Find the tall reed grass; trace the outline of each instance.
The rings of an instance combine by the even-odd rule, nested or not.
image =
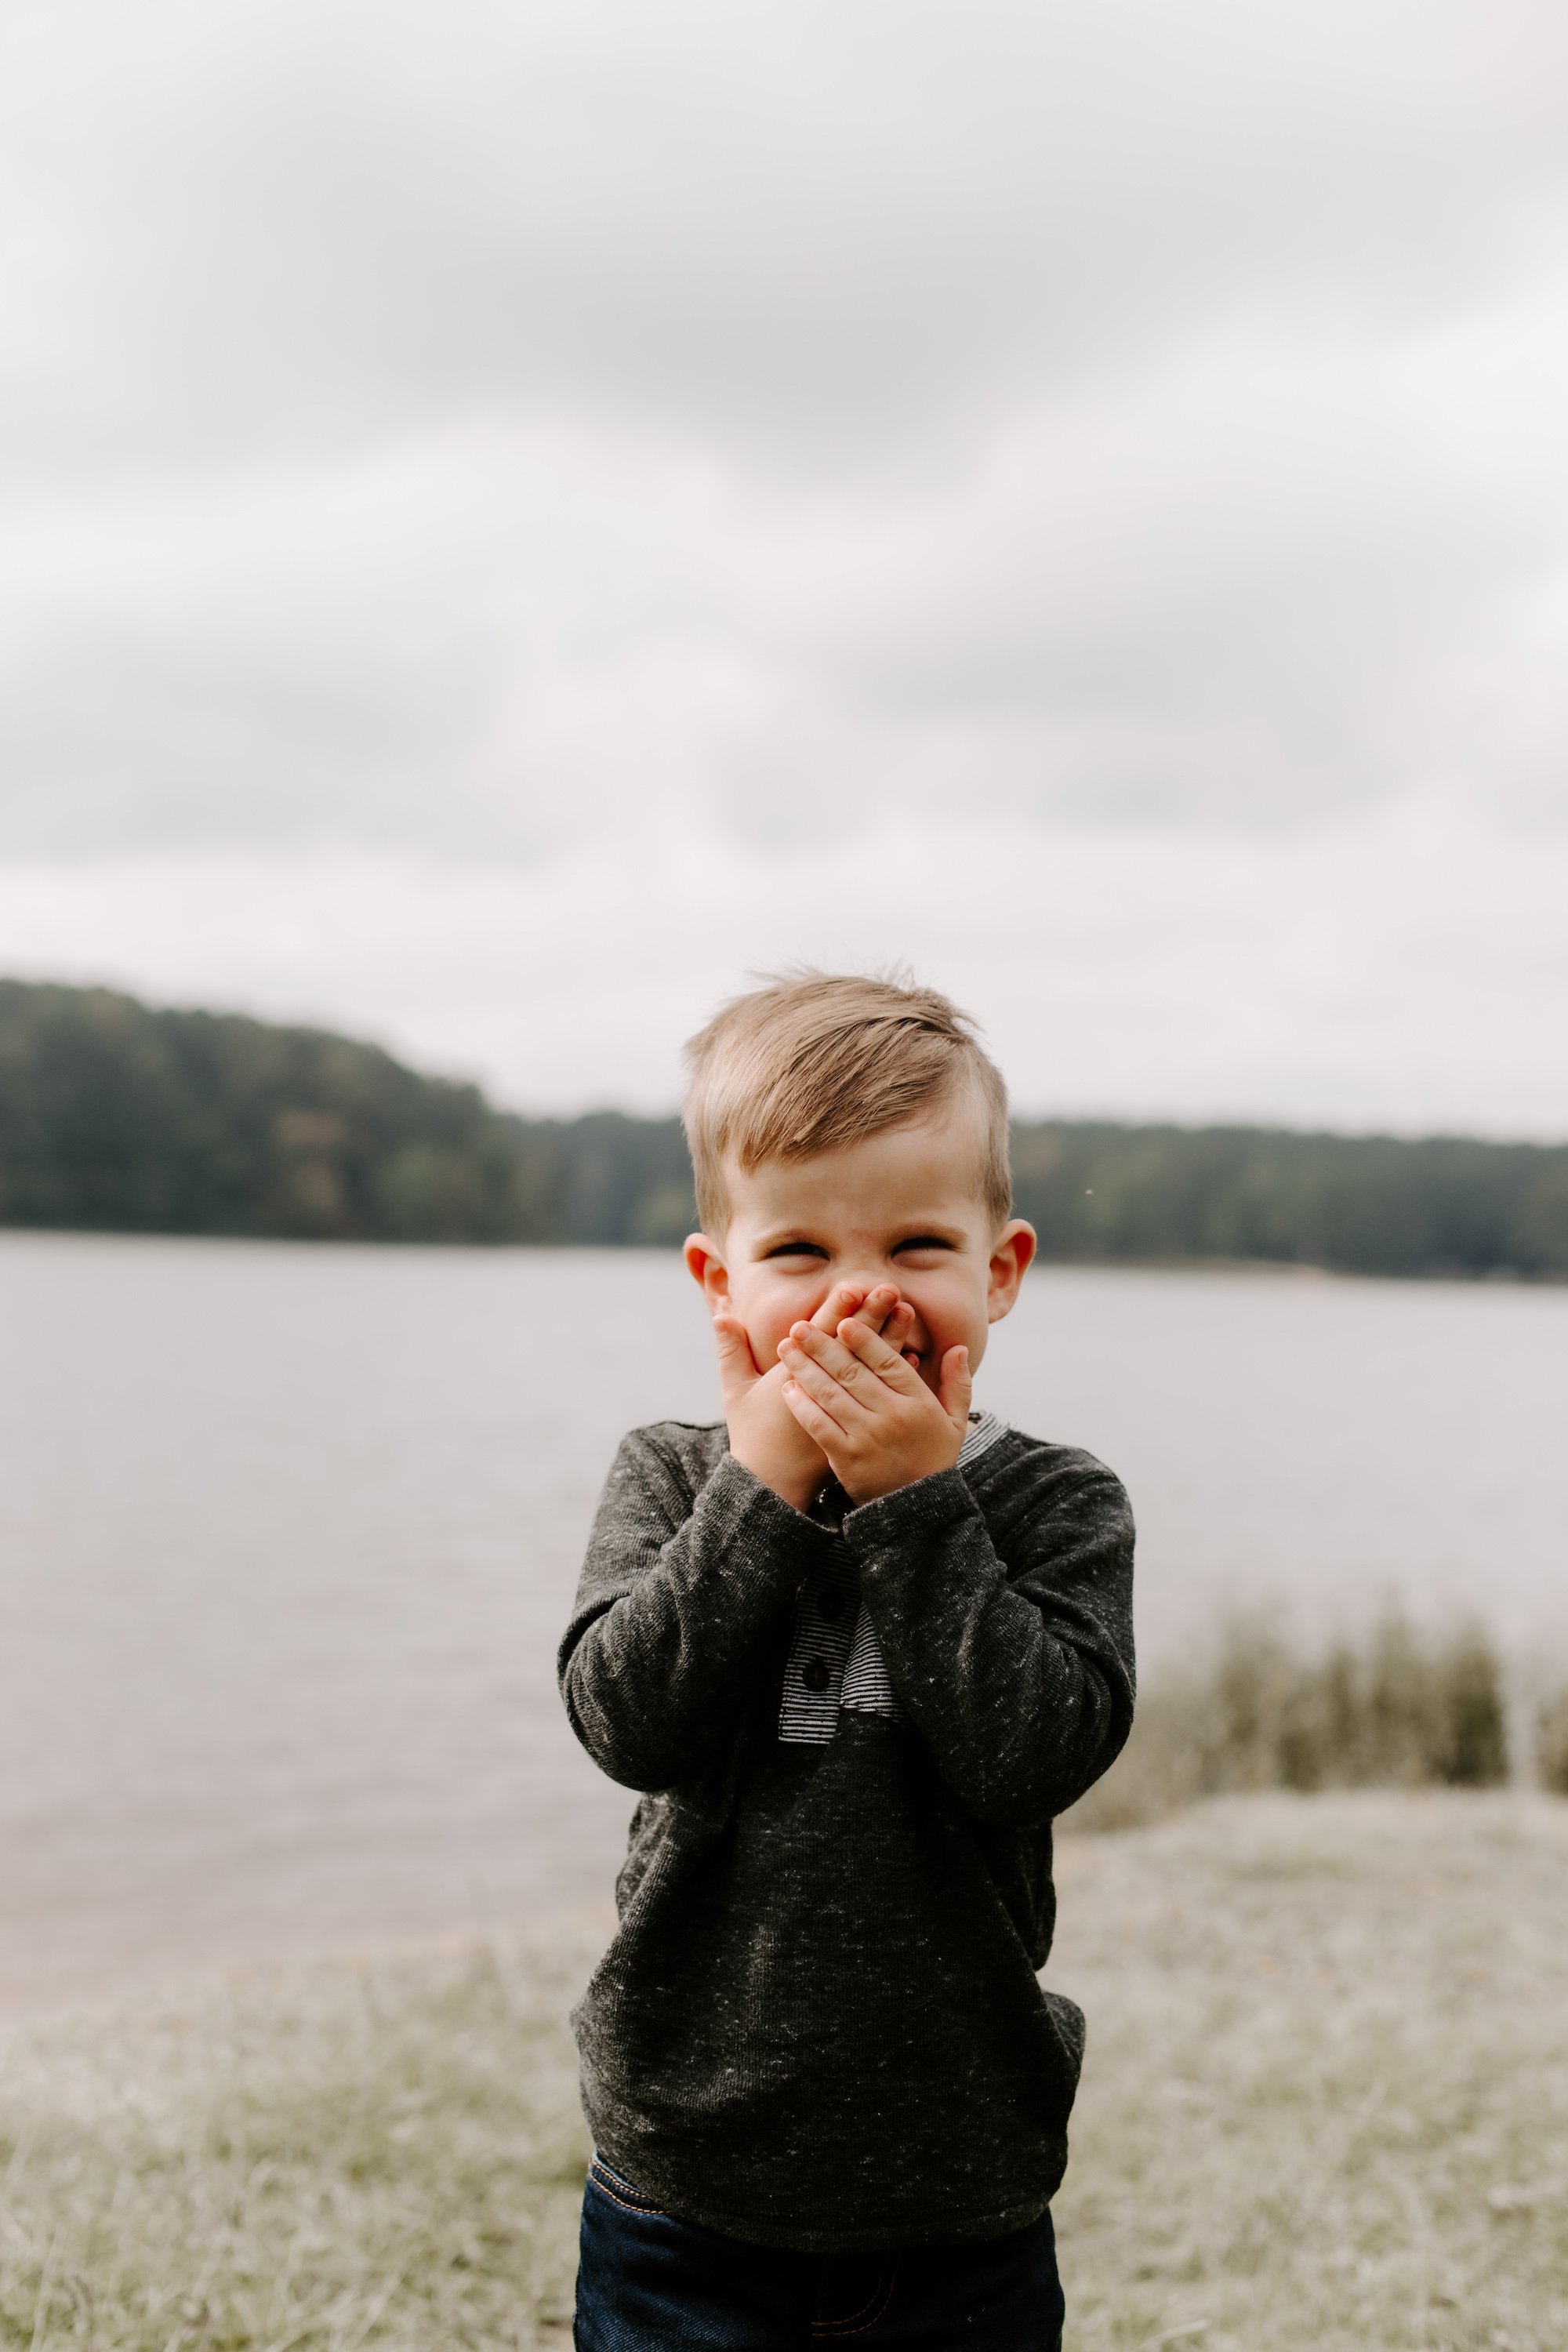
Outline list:
[[[1556,1795],[1568,1796],[1568,1688],[1561,1688],[1542,1702],[1536,1717],[1536,1768],[1541,1785]]]
[[[1129,1748],[1103,1780],[1066,1819],[1074,1829],[1114,1829],[1159,1820],[1206,1796],[1272,1790],[1496,1786],[1510,1777],[1505,1677],[1498,1651],[1483,1631],[1466,1625],[1436,1638],[1421,1633],[1400,1614],[1389,1614],[1359,1644],[1342,1639],[1315,1652],[1295,1644],[1257,1621],[1231,1621],[1206,1655],[1154,1681],[1141,1700]],[[1568,1789],[1568,1703],[1563,1704],[1552,1748],[1542,1734],[1542,1778]]]

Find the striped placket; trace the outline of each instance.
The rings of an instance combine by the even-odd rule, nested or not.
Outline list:
[[[840,1707],[901,1722],[906,1714],[890,1683],[871,1618],[860,1599],[858,1579],[846,1547],[839,1545],[831,1562],[817,1570],[797,1595],[778,1724],[779,1739],[800,1744],[826,1744],[833,1737]],[[956,1466],[964,1469],[1005,1434],[1007,1425],[993,1412],[974,1414]],[[834,1482],[813,1511],[836,1526],[848,1501]]]

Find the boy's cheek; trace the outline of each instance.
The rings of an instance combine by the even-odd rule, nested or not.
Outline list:
[[[746,1328],[754,1360],[762,1370],[766,1371],[778,1360],[778,1346],[797,1320],[811,1320],[827,1295],[826,1284],[810,1286],[792,1286],[785,1295],[753,1296],[740,1307],[741,1318]]]
[[[976,1323],[984,1321],[984,1298],[972,1296],[968,1288],[947,1283],[920,1287],[910,1282],[903,1292],[939,1351],[950,1345],[966,1342]]]
[[[747,1322],[748,1336],[753,1359],[762,1372],[768,1372],[778,1361],[778,1348],[796,1317],[773,1315]]]
[[[988,1335],[989,1322],[984,1297],[948,1292],[928,1297],[923,1302],[911,1291],[910,1295],[929,1338],[929,1359],[922,1357],[922,1374],[934,1390],[939,1384],[940,1360],[948,1349],[958,1344],[967,1347],[973,1362],[977,1362]]]

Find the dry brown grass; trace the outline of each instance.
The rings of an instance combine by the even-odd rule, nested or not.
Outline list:
[[[1369,1787],[1496,1787],[1510,1778],[1504,1668],[1485,1633],[1465,1625],[1434,1636],[1395,1613],[1382,1620],[1359,1644],[1342,1641],[1317,1651],[1284,1640],[1268,1625],[1238,1618],[1223,1627],[1211,1646],[1163,1673],[1142,1696],[1131,1737],[1121,1757],[1069,1818],[1074,1829],[1121,1829],[1159,1820],[1210,1795],[1244,1791]],[[1543,1715],[1540,1761],[1547,1760]],[[1536,1759],[1519,1759],[1528,1774]]]
[[[566,1929],[545,1948],[483,1946],[203,1985],[158,2007],[69,2016],[13,2032],[0,2062],[0,2343],[39,2352],[69,2346],[101,2352],[349,2352],[558,2345],[569,2304],[584,2147],[563,2011],[597,1940]]]
[[[1535,1721],[1536,1769],[1542,1786],[1557,1794],[1568,1797],[1568,1689],[1559,1689],[1540,1703]]]
[[[1061,1936],[1047,1979],[1083,2000],[1091,2019],[1089,2057],[1067,2183],[1056,2207],[1078,2352],[1179,2342],[1227,2352],[1555,2352],[1568,2345],[1568,1806],[1539,1795],[1432,1793],[1226,1799],[1154,1829],[1063,1842]]]
[[[1224,1799],[1149,1829],[1061,1841],[1062,1934],[1048,1978],[1089,2011],[1089,2055],[1058,2221],[1074,2352],[1191,2344],[1213,2352],[1562,2352],[1568,2340],[1568,1807],[1545,1797],[1447,1792]],[[18,2029],[0,2064],[0,2343],[34,2352],[502,2352],[563,2341],[584,2155],[563,2011],[595,1938],[569,1927],[529,1948],[480,1948],[278,1973],[118,2013],[81,2014]]]

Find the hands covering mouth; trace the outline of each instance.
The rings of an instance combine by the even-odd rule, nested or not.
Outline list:
[[[890,1283],[866,1290],[839,1285],[809,1321],[797,1321],[778,1346],[779,1361],[763,1371],[754,1360],[743,1324],[731,1313],[714,1317],[723,1400],[732,1456],[797,1508],[806,1508],[830,1469],[854,1502],[865,1502],[954,1464],[967,1431],[971,1382],[967,1349],[950,1348],[942,1359],[936,1394],[921,1376],[916,1312]]]
[[[907,1344],[914,1330],[915,1314],[892,1285],[879,1285],[827,1329],[819,1318],[795,1323],[777,1350],[785,1372],[781,1399],[803,1431],[815,1441],[853,1502],[867,1502],[956,1464],[968,1425],[972,1383],[968,1350],[961,1345],[949,1349],[942,1359],[936,1394],[920,1376],[921,1353]]]

